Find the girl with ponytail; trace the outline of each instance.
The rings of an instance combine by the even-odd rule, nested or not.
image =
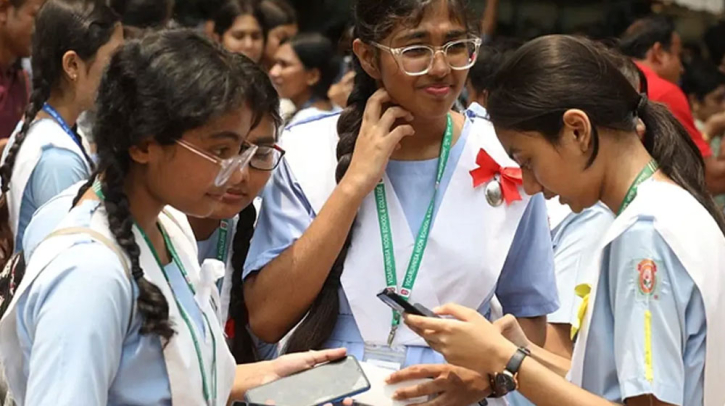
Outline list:
[[[0,201],[0,234],[5,242],[2,246],[4,259],[21,250],[24,232],[34,212],[48,200],[76,182],[87,179],[93,167],[87,142],[74,131],[79,114],[92,107],[102,73],[112,53],[123,42],[123,31],[118,17],[102,0],[48,0],[38,12],[32,46],[33,90],[23,118],[4,151],[0,168],[0,179],[3,197]]]
[[[90,180],[80,188],[73,209],[35,250],[17,292],[0,323],[0,357],[7,373],[9,386],[19,404],[91,405],[166,404],[221,406],[242,398],[248,388],[344,355],[344,350],[304,354],[264,363],[237,366],[224,341],[224,335],[216,311],[220,307],[213,265],[199,268],[195,237],[184,214],[201,218],[212,214],[231,186],[240,183],[243,170],[259,148],[245,140],[263,113],[255,108],[261,96],[251,80],[264,74],[257,65],[245,57],[228,53],[190,30],[163,31],[126,44],[112,57],[99,90],[95,128],[99,164]],[[60,198],[52,203],[67,209],[68,203]]]
[[[723,321],[725,317],[725,222],[706,189],[703,160],[693,140],[666,107],[637,92],[606,53],[586,39],[563,36],[548,36],[531,41],[516,52],[498,71],[488,101],[489,114],[504,147],[522,167],[525,190],[555,196],[578,212],[601,201],[617,216],[594,251],[587,283],[577,286],[577,293],[584,298],[572,335],[576,341],[571,362],[548,352],[527,340],[514,319],[507,316],[492,325],[470,309],[456,305],[445,306],[437,312],[463,320],[426,320],[412,316],[406,321],[451,362],[491,376],[495,393],[517,389],[534,404],[541,405],[694,405],[716,406],[725,403],[725,390],[720,382],[725,370]],[[574,386],[562,379],[567,374]]]
[[[527,197],[519,187],[516,165],[507,157],[481,107],[476,104],[463,115],[451,111],[481,44],[467,25],[465,4],[458,0],[387,0],[372,2],[361,0],[355,6],[355,84],[346,111],[289,127],[281,139],[287,154],[264,193],[260,217],[245,268],[244,288],[252,331],[266,342],[276,342],[293,330],[286,345],[287,353],[340,346],[363,361],[406,369],[391,377],[390,383],[430,377],[432,382],[404,389],[396,395],[403,399],[437,394],[434,405],[471,405],[486,398],[487,377],[450,365],[398,321],[398,317],[375,296],[384,289],[394,290],[428,307],[459,299],[488,315],[491,297],[496,294],[505,311],[516,315],[536,342],[544,342],[547,315],[557,307],[549,230],[542,195]]]

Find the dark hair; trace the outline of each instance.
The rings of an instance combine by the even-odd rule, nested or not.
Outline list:
[[[366,0],[356,0],[354,8],[355,14],[355,24],[354,37],[367,43],[383,41],[398,25],[417,26],[431,7],[443,1],[448,5],[451,11],[450,15],[464,24],[468,29],[472,30],[464,0],[381,0],[373,2]],[[286,352],[296,352],[320,348],[329,337],[335,325],[339,309],[338,290],[345,260],[352,238],[351,230],[320,292],[310,308],[309,313],[287,342]],[[339,139],[337,149],[338,163],[336,171],[336,181],[340,181],[348,169],[362,121],[362,117],[368,99],[378,88],[377,82],[364,71],[357,56],[353,56],[353,66],[356,73],[353,89],[349,97],[348,106],[341,115],[337,124]]]
[[[265,44],[268,30],[265,17],[261,10],[257,0],[226,0],[213,16],[214,26],[214,32],[219,35],[222,36],[231,28],[238,17],[246,15],[251,15],[256,19],[262,31],[262,36]]]
[[[132,231],[133,225],[129,200],[124,191],[124,184],[132,164],[128,149],[150,138],[163,145],[171,145],[186,132],[204,125],[209,121],[246,106],[254,107],[259,98],[248,78],[257,74],[260,68],[245,56],[230,53],[191,30],[163,30],[148,35],[142,39],[128,42],[112,58],[99,90],[97,105],[97,118],[92,132],[96,135],[98,166],[94,176],[79,192],[76,200],[85,193],[97,175],[100,180],[110,229],[118,243],[130,258],[132,274],[139,288],[138,309],[143,318],[142,334],[157,334],[166,342],[174,333],[168,319],[168,303],[158,288],[146,279],[139,260],[140,250]],[[261,115],[255,111],[254,125],[259,122]]]
[[[482,47],[477,57],[476,63],[470,68],[468,79],[476,92],[481,93],[489,89],[498,68],[502,65],[504,60],[512,55],[515,50],[523,44],[515,40],[507,40],[505,41],[495,41],[494,43]]]
[[[297,24],[297,15],[295,10],[286,0],[263,0],[260,4],[260,9],[265,18],[267,32],[277,27],[287,25]]]
[[[128,26],[145,29],[148,28],[153,28],[157,29],[164,28],[165,23],[170,19],[174,4],[174,0],[111,0],[111,6],[116,12],[122,16],[122,22],[124,26]]]
[[[48,0],[40,9],[36,18],[36,28],[33,36],[32,51],[33,88],[28,106],[25,111],[22,125],[7,153],[4,164],[0,167],[1,189],[3,197],[0,201],[0,235],[10,240],[10,247],[2,247],[1,250],[10,249],[3,258],[8,258],[13,249],[13,234],[9,226],[9,216],[6,194],[10,187],[15,160],[26,137],[30,126],[49,97],[53,88],[60,86],[64,73],[62,63],[63,55],[70,50],[75,51],[83,61],[92,61],[98,49],[110,40],[119,18],[102,0]]]
[[[694,95],[697,99],[701,101],[710,93],[714,91],[719,87],[725,85],[725,75],[711,62],[700,59],[695,59],[689,63],[686,67],[685,73],[683,77],[681,86],[683,91],[688,95]]]
[[[647,53],[656,43],[660,43],[664,50],[669,50],[672,44],[672,39],[675,32],[675,25],[671,18],[660,15],[653,15],[635,21],[625,32],[621,37],[620,46],[622,53],[633,58],[640,59],[645,59]]]
[[[710,57],[715,64],[718,65],[722,64],[725,56],[725,41],[722,39],[725,38],[725,21],[721,21],[716,25],[711,27],[705,32],[704,39],[705,44],[709,53]]]
[[[318,33],[305,33],[297,35],[287,42],[282,43],[289,43],[295,53],[302,63],[306,70],[317,69],[320,73],[320,80],[312,87],[312,96],[318,99],[328,100],[327,94],[330,87],[338,76],[341,68],[340,58],[336,54],[334,45],[330,39]]]
[[[235,235],[232,244],[232,254],[231,261],[233,269],[229,316],[234,322],[234,337],[231,343],[231,351],[238,364],[256,362],[259,358],[256,346],[248,330],[249,318],[244,295],[242,272],[244,263],[248,254],[256,220],[256,209],[252,203],[240,212]],[[274,133],[276,137],[283,122],[279,112],[279,97],[267,74],[258,68],[248,79],[254,89],[253,93],[257,96],[253,106],[260,117],[269,116],[275,128]]]
[[[710,213],[725,233],[725,219],[705,187],[704,164],[701,154],[686,130],[664,105],[652,102],[637,92],[608,56],[589,40],[567,36],[554,35],[536,39],[523,46],[499,70],[489,96],[487,110],[496,129],[540,132],[550,143],[558,143],[563,124],[562,115],[568,110],[574,108],[583,110],[591,120],[593,149],[589,165],[597,158],[599,146],[599,135],[597,129],[605,128],[621,131],[635,132],[637,116],[643,121],[646,127],[643,143],[648,152],[656,159],[664,173],[698,200]]]

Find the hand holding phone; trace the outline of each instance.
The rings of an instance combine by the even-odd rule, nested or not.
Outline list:
[[[377,295],[378,298],[394,310],[400,313],[406,313],[419,316],[437,318],[441,318],[432,311],[419,303],[412,304],[403,297],[398,294],[387,289],[385,289]]]

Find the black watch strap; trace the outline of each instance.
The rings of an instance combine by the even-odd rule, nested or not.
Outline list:
[[[519,347],[516,352],[509,361],[505,369],[513,375],[517,374],[519,370],[524,359],[531,354],[530,350],[522,347]]]

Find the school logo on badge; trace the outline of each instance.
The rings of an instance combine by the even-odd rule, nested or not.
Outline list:
[[[639,276],[638,281],[638,285],[640,293],[646,296],[652,296],[655,291],[657,283],[656,275],[657,271],[657,264],[652,260],[647,259],[642,261],[637,265],[637,269]]]

